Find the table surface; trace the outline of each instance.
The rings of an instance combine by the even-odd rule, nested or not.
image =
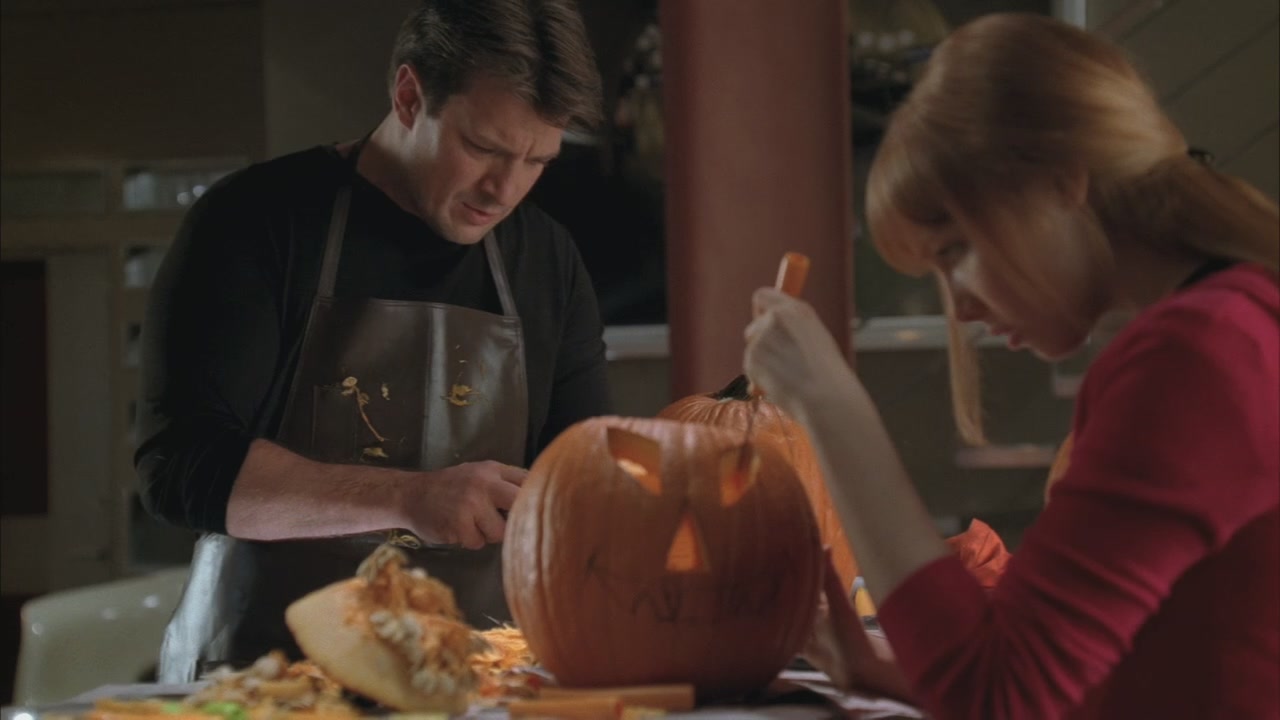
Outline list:
[[[925,717],[919,710],[891,699],[835,690],[822,672],[786,670],[778,676],[783,686],[794,685],[797,693],[808,695],[812,701],[787,702],[790,693],[783,694],[777,702],[758,705],[733,705],[700,707],[692,711],[667,713],[664,717],[676,720],[687,718],[702,720],[736,718],[766,720],[828,720],[833,718],[849,720],[918,719]],[[39,720],[56,715],[75,715],[90,709],[95,701],[102,698],[137,699],[160,697],[182,698],[205,686],[204,682],[174,685],[150,683],[104,686],[62,702],[32,707],[6,706],[0,714],[0,720]],[[509,716],[504,709],[477,706],[461,717],[498,720]]]

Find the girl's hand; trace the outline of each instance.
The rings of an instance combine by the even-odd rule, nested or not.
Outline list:
[[[793,415],[810,400],[829,394],[831,389],[855,381],[841,345],[830,333],[809,304],[772,288],[761,288],[753,294],[753,305],[756,317],[745,329],[744,372],[769,395],[771,400]]]
[[[811,638],[799,655],[827,675],[837,689],[868,691],[887,695],[906,702],[913,702],[911,689],[901,671],[895,664],[891,648],[881,638],[869,636],[849,597],[848,588],[843,587],[832,563],[830,549],[825,552],[825,567],[823,588],[819,601],[819,612]]]

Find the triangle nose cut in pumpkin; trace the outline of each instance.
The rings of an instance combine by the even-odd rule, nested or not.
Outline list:
[[[709,570],[706,560],[707,555],[696,523],[692,515],[686,511],[677,529],[667,555],[666,569],[671,572],[684,573],[705,572]]]

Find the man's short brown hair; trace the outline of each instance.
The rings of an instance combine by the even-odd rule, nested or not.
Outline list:
[[[597,128],[602,120],[600,74],[581,17],[573,0],[422,0],[403,22],[392,52],[389,82],[393,83],[398,66],[406,63],[416,71],[427,99],[427,111],[435,115],[450,96],[464,91],[475,74],[488,74],[504,82],[551,124],[587,133]]]

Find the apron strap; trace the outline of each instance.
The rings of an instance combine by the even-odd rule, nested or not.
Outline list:
[[[354,144],[346,158],[351,177],[337,193],[331,214],[317,291],[319,297],[333,297],[337,271],[344,239],[352,192],[352,185],[356,175],[359,156],[374,130],[370,130],[358,141]]]
[[[487,256],[489,265],[501,304],[503,315],[511,317],[519,317],[509,285],[500,251],[494,232],[490,231],[484,238],[483,242]]]
[[[317,292],[320,297],[333,297],[338,266],[342,248],[352,192],[351,184],[349,182],[340,189],[335,199],[328,231]]]

